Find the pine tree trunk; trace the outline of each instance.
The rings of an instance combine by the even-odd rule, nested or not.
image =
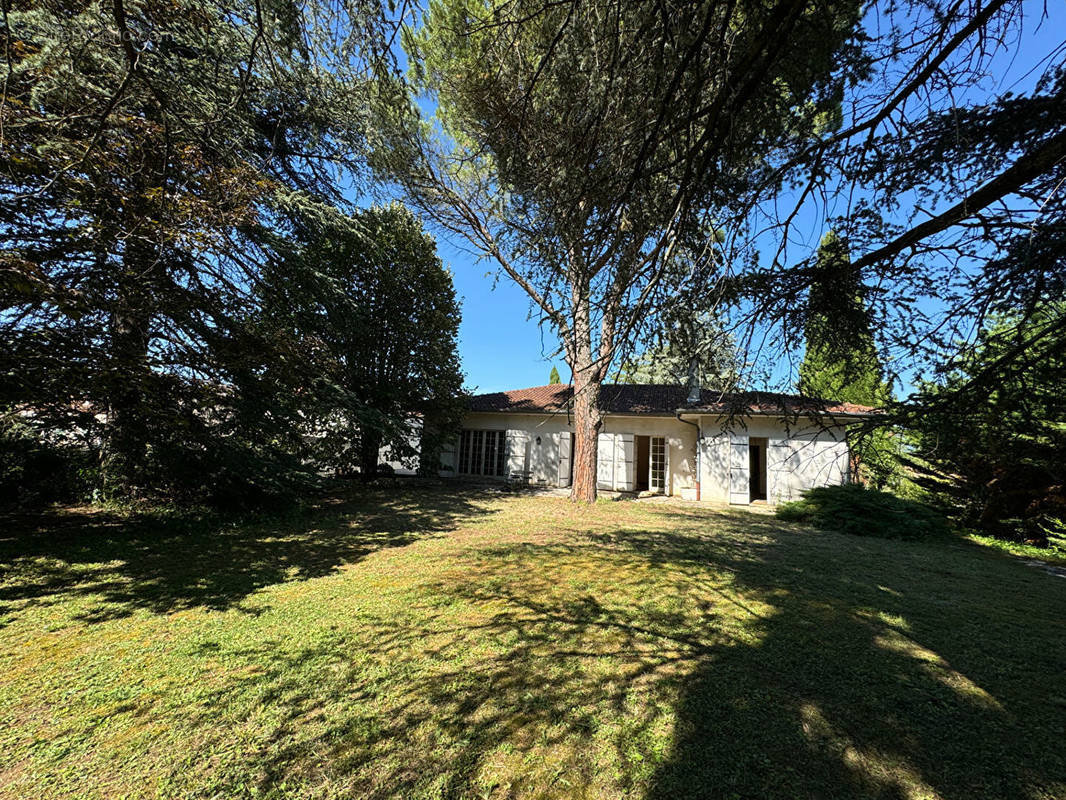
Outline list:
[[[151,382],[149,359],[153,303],[157,300],[153,293],[158,290],[154,279],[157,267],[155,254],[141,242],[135,241],[128,245],[123,255],[123,273],[118,283],[110,320],[109,384],[107,390],[107,421],[102,443],[101,462],[101,483],[106,497],[132,496],[147,487],[150,426],[148,395]]]
[[[594,503],[597,498],[598,433],[602,425],[599,401],[603,372],[594,362],[592,355],[591,331],[587,287],[580,287],[575,293],[574,314],[574,335],[572,347],[568,352],[573,378],[574,449],[573,464],[573,475],[570,498],[572,502]]]
[[[575,435],[573,473],[570,499],[575,502],[594,503],[597,498],[597,472],[598,436],[602,423],[599,406],[600,381],[579,380],[578,375],[587,374],[587,370],[580,373],[575,369],[574,400],[574,417]]]

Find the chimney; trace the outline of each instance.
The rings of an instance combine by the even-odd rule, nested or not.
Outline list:
[[[686,401],[688,405],[695,405],[699,403],[701,399],[701,388],[699,378],[699,360],[697,355],[690,356],[687,380],[688,395]]]

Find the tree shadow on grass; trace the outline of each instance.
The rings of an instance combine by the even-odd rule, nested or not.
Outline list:
[[[431,562],[434,571],[405,582],[386,601],[372,602],[373,588],[353,587],[343,607],[285,626],[228,637],[225,628],[207,627],[183,643],[197,667],[196,692],[171,721],[190,731],[190,750],[165,783],[174,794],[196,794],[207,784],[220,796],[245,794],[254,785],[265,796],[444,797],[828,798],[833,797],[1051,798],[1066,795],[1066,700],[1066,583],[973,547],[948,542],[904,543],[800,531],[769,518],[704,511],[594,508],[584,514],[545,504],[551,530],[509,516]],[[339,507],[336,525],[358,522],[344,533],[319,520],[289,531],[294,543],[265,528],[238,547],[230,542],[183,576],[163,579],[154,568],[137,572],[156,587],[144,595],[117,595],[124,608],[231,607],[261,583],[327,573],[371,550],[442,533],[485,511],[476,494],[450,493],[440,497],[383,497]],[[202,592],[200,580],[228,558],[229,579]],[[148,696],[129,713],[156,714],[158,701]],[[149,537],[131,535],[124,552]],[[97,562],[65,553],[71,564]],[[522,518],[543,507],[522,505]],[[321,551],[305,541],[324,537]],[[59,558],[41,545],[41,557]]]
[[[602,539],[645,557],[673,563],[710,564],[733,571],[737,592],[767,598],[775,610],[752,624],[753,642],[723,648],[697,662],[680,695],[674,745],[651,782],[646,798],[759,797],[980,798],[1051,798],[1066,794],[1066,760],[1060,743],[1066,720],[1066,588],[994,554],[954,542],[904,543],[816,533],[750,520],[754,550],[740,553],[716,537],[699,535],[698,524],[681,533],[617,532]]]
[[[403,546],[419,539],[442,535],[488,512],[483,503],[490,493],[473,489],[406,488],[387,491],[362,489],[327,498],[309,509],[250,523],[149,515],[131,519],[104,512],[61,510],[52,513],[7,518],[0,526],[0,626],[26,604],[66,602],[73,595],[99,598],[99,603],[76,618],[88,623],[123,617],[140,608],[161,614],[199,606],[217,610],[239,607],[246,596],[270,584],[325,576],[380,549]]]
[[[276,698],[288,698],[285,718],[255,764],[262,790],[290,781],[326,782],[355,796],[525,796],[685,798],[1052,798],[1066,791],[1066,756],[1063,752],[1066,591],[1048,577],[966,546],[872,541],[798,531],[767,520],[720,516],[715,533],[705,532],[710,515],[674,516],[663,530],[574,531],[573,540],[512,542],[476,547],[464,555],[461,569],[429,587],[425,607],[412,609],[418,623],[372,620],[358,636],[296,657],[303,661],[336,663],[332,679],[310,690],[289,664],[273,672]],[[362,664],[367,657],[390,666],[387,674],[370,681]],[[308,737],[304,723],[323,712],[325,729]]]

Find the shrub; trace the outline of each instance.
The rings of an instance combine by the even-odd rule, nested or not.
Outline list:
[[[38,507],[57,502],[76,502],[88,499],[97,480],[97,458],[95,453],[75,440],[49,439],[41,436],[27,424],[9,418],[0,422],[0,506]]]
[[[800,500],[783,504],[777,508],[777,516],[784,520],[810,524],[821,529],[854,535],[913,540],[943,535],[948,532],[948,525],[942,516],[923,504],[856,484],[847,484],[839,486],[819,487],[806,491]]]

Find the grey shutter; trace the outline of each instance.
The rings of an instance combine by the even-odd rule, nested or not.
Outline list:
[[[571,473],[570,469],[571,457],[571,434],[568,432],[562,432],[558,434],[558,456],[557,485],[561,487],[568,487],[571,483]]]
[[[507,477],[517,474],[528,476],[529,470],[529,436],[525,431],[507,430],[506,434],[507,468]]]

